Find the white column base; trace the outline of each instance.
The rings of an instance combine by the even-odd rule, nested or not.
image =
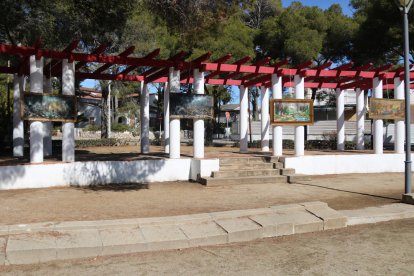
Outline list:
[[[304,156],[304,126],[295,126],[294,129],[295,139],[294,144],[295,152],[295,156]]]
[[[283,127],[281,126],[274,126],[273,129],[273,156],[282,156],[283,154]]]
[[[194,131],[193,133],[194,137],[193,148],[193,152],[194,158],[204,158],[204,120],[202,119],[196,120],[195,118],[194,123]]]
[[[42,163],[43,161],[43,123],[39,121],[35,121],[31,123],[30,124],[30,163]]]
[[[374,120],[374,153],[377,154],[383,154],[383,120],[379,119],[378,120]]]
[[[70,122],[66,123],[62,123],[62,161],[65,162],[74,162],[75,160],[75,132],[74,123]]]

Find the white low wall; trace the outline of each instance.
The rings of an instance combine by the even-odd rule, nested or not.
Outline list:
[[[211,169],[218,170],[219,160],[196,160],[202,162],[192,162],[192,159],[165,159],[161,160],[118,161],[105,161],[81,162],[50,164],[22,165],[16,166],[0,166],[0,189],[38,188],[60,186],[79,186],[114,183],[129,183],[152,182],[177,181],[187,181],[191,178],[191,174],[206,176],[211,176]]]
[[[299,174],[315,175],[336,174],[359,173],[371,173],[394,172],[405,172],[405,154],[359,154],[357,155],[325,155],[311,156],[289,157],[281,157],[279,161],[284,163],[286,168],[293,168]]]

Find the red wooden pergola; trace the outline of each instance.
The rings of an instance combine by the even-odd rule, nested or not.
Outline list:
[[[160,49],[155,50],[142,58],[130,57],[136,46],[130,47],[117,56],[105,55],[107,44],[103,43],[90,54],[73,52],[79,44],[79,40],[75,40],[62,51],[56,51],[45,49],[40,49],[42,43],[39,38],[31,47],[24,47],[0,44],[0,53],[5,54],[22,56],[21,60],[13,67],[0,67],[0,73],[24,75],[29,75],[29,56],[35,55],[37,60],[43,57],[51,60],[44,68],[44,74],[47,78],[54,77],[61,77],[62,66],[61,65],[62,59],[67,59],[71,62],[77,62],[75,77],[82,79],[128,81],[135,81],[149,83],[160,83],[167,82],[169,69],[171,67],[181,71],[180,83],[193,83],[193,69],[198,69],[202,72],[207,72],[205,76],[205,83],[215,85],[244,85],[244,87],[259,86],[271,87],[271,75],[276,74],[283,77],[283,87],[294,87],[293,76],[300,75],[304,80],[305,88],[354,89],[371,89],[373,85],[372,79],[377,77],[383,80],[383,89],[394,89],[394,77],[404,78],[403,68],[389,71],[392,65],[391,63],[375,69],[371,69],[372,63],[353,69],[353,63],[349,63],[330,70],[332,62],[310,68],[313,64],[312,60],[290,68],[281,68],[289,63],[288,59],[269,65],[270,57],[246,66],[250,60],[250,55],[231,64],[225,63],[230,59],[231,53],[209,63],[211,52],[205,54],[191,61],[180,61],[184,58],[185,50],[166,60],[154,59],[159,55]],[[102,66],[92,73],[77,72],[88,63],[102,63]],[[127,67],[118,74],[109,74],[104,72],[114,65],[123,65]],[[149,68],[139,75],[129,74],[140,67]],[[410,73],[410,79],[414,79],[414,73]],[[414,88],[414,84],[410,84],[410,88]]]

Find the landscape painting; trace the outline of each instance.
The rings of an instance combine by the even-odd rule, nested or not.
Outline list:
[[[274,99],[270,101],[271,111],[271,125],[312,125],[314,120],[313,113],[313,100],[290,100]]]
[[[77,103],[76,96],[68,95],[58,95],[42,93],[23,92],[22,95],[21,105],[22,105],[22,120],[49,121],[76,122]]]
[[[214,115],[213,106],[214,99],[212,95],[192,94],[174,93],[170,93],[170,118],[187,118],[208,119],[212,119]]]
[[[405,100],[386,99],[378,98],[370,98],[369,111],[369,119],[380,119],[401,120],[405,120]]]

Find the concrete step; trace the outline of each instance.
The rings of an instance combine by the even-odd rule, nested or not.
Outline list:
[[[294,175],[295,173],[295,169],[289,168],[284,168],[280,169],[280,174],[283,175]]]
[[[283,175],[287,177],[287,181],[290,183],[298,182],[303,181],[311,181],[311,177],[310,175],[300,174],[285,174]]]
[[[264,162],[268,163],[277,162],[279,161],[279,157],[276,157],[270,156],[268,157],[236,157],[220,158],[220,165],[226,165],[244,163],[260,163]]]
[[[279,163],[241,163],[239,164],[226,164],[224,165],[220,164],[220,171],[227,171],[244,170],[248,170],[259,169],[263,170],[276,168],[275,167],[275,164],[277,164],[276,166],[280,166]]]
[[[228,178],[214,178],[210,177],[202,178],[198,181],[202,184],[208,186],[217,186],[232,185],[239,184],[237,185],[248,184],[257,184],[280,183],[287,183],[287,176],[277,175],[273,176],[257,176],[237,178],[238,177]]]
[[[281,170],[283,169],[268,169],[264,170],[249,170],[229,171],[213,171],[211,177],[216,178],[230,178],[241,177],[262,176],[274,176],[281,175]]]

